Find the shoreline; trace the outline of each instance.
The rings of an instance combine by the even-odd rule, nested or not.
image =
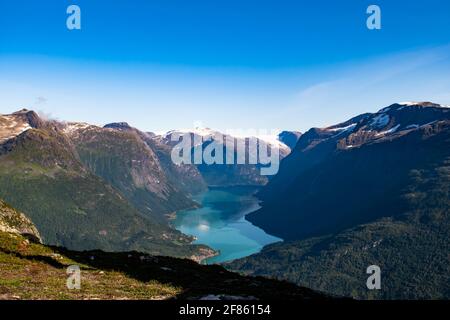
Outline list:
[[[197,200],[194,200],[196,204],[188,208],[182,210],[178,210],[166,215],[171,222],[171,226],[186,235],[192,237],[192,245],[202,246],[197,253],[191,255],[190,259],[195,261],[200,264],[209,264],[207,260],[218,257],[222,254],[222,248],[217,249],[211,246],[207,243],[208,241],[200,243],[193,243],[198,240],[195,230],[188,229],[183,232],[175,227],[174,221],[181,212],[198,209],[205,206]],[[259,210],[261,207],[261,201],[255,195],[259,188],[255,186],[240,186],[232,187],[228,186],[224,187],[214,186],[208,186],[208,190],[206,192],[217,190],[222,190],[227,191],[231,194],[241,194],[245,197],[248,196],[255,199],[254,203],[240,212],[244,221],[253,227],[259,228],[246,219],[247,215]],[[228,262],[235,259],[227,261],[220,261],[220,257],[218,262],[210,263],[212,264],[220,264]],[[263,249],[265,245],[259,250],[259,251]],[[246,257],[237,257],[236,259]],[[200,197],[197,199],[201,199],[204,197]],[[193,231],[190,234],[189,231]],[[276,239],[280,241],[281,239]]]
[[[171,222],[177,218],[177,214],[182,211],[186,211],[191,210],[202,208],[202,204],[192,199],[195,204],[189,207],[180,210],[174,211],[165,215],[169,222],[170,227],[180,232],[184,235],[192,239],[189,245],[198,246],[202,246],[198,248],[198,253],[192,255],[188,258],[200,264],[204,264],[203,262],[208,259],[220,255],[220,251],[216,250],[213,248],[205,244],[193,244],[197,240],[197,236],[186,234],[177,229]]]
[[[207,247],[210,249],[202,249],[204,250],[209,252],[211,252],[204,255],[198,256],[194,256],[196,255],[191,256],[191,260],[193,260],[200,264],[206,265],[205,261],[209,259],[220,255],[221,254],[219,250],[211,249],[213,248]],[[201,252],[203,250],[201,249],[200,249]],[[212,252],[210,251],[208,250],[212,250]]]

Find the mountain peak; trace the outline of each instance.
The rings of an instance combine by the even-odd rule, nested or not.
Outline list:
[[[0,115],[0,142],[2,143],[10,139],[15,137],[28,130],[34,128],[40,128],[44,125],[44,121],[34,112],[26,109],[23,109],[18,111],[11,114]]]
[[[33,128],[38,128],[42,126],[43,125],[43,121],[36,112],[24,108],[20,110],[13,113],[12,114],[11,116],[18,118],[27,123]]]
[[[22,108],[22,109],[15,112],[12,114],[18,114],[27,113],[31,111],[25,108]],[[31,112],[33,112],[32,110]]]
[[[426,101],[420,102],[415,102],[411,101],[413,102],[402,102],[393,104],[378,111],[378,113],[382,113],[395,110],[402,110],[407,107],[420,108],[449,108],[450,106],[438,104],[436,103]]]
[[[126,122],[114,122],[116,123],[111,123],[104,125],[104,128],[116,129],[119,130],[128,130],[133,128]]]
[[[431,107],[442,107],[442,105],[435,103],[427,101],[418,102],[414,102],[415,101],[411,102],[403,102],[399,103],[400,105],[413,106]]]

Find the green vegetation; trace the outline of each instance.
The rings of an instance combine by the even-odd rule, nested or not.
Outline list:
[[[129,276],[122,272],[111,269],[106,272],[93,267],[88,264],[84,264],[64,254],[57,249],[30,242],[19,235],[9,234],[0,232],[0,299],[137,299],[161,299],[173,297],[181,292],[181,288],[155,281],[142,282]],[[79,265],[82,271],[82,290],[69,290],[66,286],[67,277],[66,268],[74,264]]]
[[[40,243],[39,235],[31,221],[24,215],[0,200],[0,299],[150,299],[197,298],[208,295],[231,295],[243,297],[268,298],[276,291],[279,298],[286,299],[307,298],[328,299],[328,297],[305,288],[301,288],[289,283],[252,277],[245,277],[227,271],[222,267],[201,265],[191,260],[154,256],[135,251],[110,253],[98,250],[78,252],[55,246],[47,246]],[[81,289],[68,290],[67,285],[67,268],[72,265],[78,265],[81,271]],[[35,237],[28,237],[32,232]]]
[[[350,296],[360,299],[449,299],[450,293],[450,157],[442,164],[433,168],[410,171],[410,184],[403,191],[403,199],[408,203],[408,209],[401,215],[394,218],[385,218],[331,235],[271,245],[267,247],[260,253],[228,264],[227,268],[240,271],[246,274],[268,276],[288,280],[303,286],[343,296]],[[382,289],[373,291],[366,288],[366,268],[374,264],[380,266],[382,274]]]
[[[208,295],[230,295],[244,297],[273,298],[275,292],[278,299],[329,299],[329,297],[305,288],[301,288],[289,283],[259,278],[241,276],[227,271],[219,266],[202,266],[190,260],[165,257],[156,257],[137,252],[109,253],[100,251],[78,252],[56,247],[51,247],[32,242],[20,235],[0,231],[0,299],[149,299],[198,298]],[[67,277],[66,270],[69,265],[78,265],[81,270],[81,290],[69,290],[66,286]]]
[[[126,197],[99,177],[87,170],[78,159],[78,155],[69,140],[56,129],[50,127],[29,130],[15,140],[9,150],[0,156],[0,197],[27,215],[36,225],[45,243],[54,245],[58,245],[77,250],[98,249],[114,251],[138,250],[154,254],[160,254],[199,259],[205,255],[212,254],[212,250],[202,246],[190,245],[192,239],[141,212],[132,205]]]
[[[138,132],[96,128],[79,132],[72,139],[82,162],[92,172],[120,191],[141,213],[148,215],[154,220],[164,222],[164,214],[168,214],[181,209],[192,207],[195,203],[189,199],[186,194],[177,190],[174,184],[168,181],[155,152],[139,137]]]

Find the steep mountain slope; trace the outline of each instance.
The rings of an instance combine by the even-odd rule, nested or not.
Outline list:
[[[204,150],[213,142],[217,143],[219,147],[223,150],[222,164],[207,164],[203,162],[196,165],[200,173],[208,186],[229,186],[246,185],[257,186],[267,184],[271,176],[261,175],[261,169],[265,165],[249,163],[250,156],[258,160],[257,151],[249,148],[251,137],[246,137],[234,136],[226,134],[206,128],[198,128],[191,130],[177,130],[171,131],[161,136],[156,136],[152,139],[172,148],[178,143],[177,137],[181,138],[186,136],[190,137],[192,144],[191,154],[193,155],[196,149],[200,153]],[[285,132],[282,136],[278,137],[266,136],[258,136],[254,137],[258,149],[263,143],[268,146],[269,150],[276,147],[279,150],[280,160],[289,155],[290,149],[280,138],[283,137],[293,144],[298,133],[291,133]],[[232,151],[234,164],[227,164],[225,141],[231,141],[235,144]],[[244,164],[236,164],[238,156],[237,145],[245,146]]]
[[[197,166],[188,164],[180,165],[175,165],[171,158],[172,147],[162,143],[150,137],[145,140],[148,145],[154,150],[167,177],[172,183],[177,185],[180,190],[189,195],[194,195],[206,190],[207,190],[207,185]]]
[[[179,191],[175,183],[168,179],[156,154],[141,137],[141,133],[124,123],[106,126],[105,128],[75,123],[70,123],[63,129],[73,143],[84,165],[95,174],[103,179],[118,190],[141,212],[159,221],[164,222],[164,214],[168,214],[181,209],[192,207],[196,204],[189,199],[185,193]]]
[[[267,189],[261,194],[265,200],[262,210],[251,215],[250,220],[289,241],[268,246],[259,254],[230,263],[229,268],[250,274],[272,276],[336,294],[364,298],[409,299],[450,298],[450,260],[450,154],[450,109],[429,103],[391,105],[375,114],[362,115],[343,124],[323,129],[311,130],[301,138],[283,170],[292,170],[293,175],[281,192],[275,191],[272,196]],[[366,267],[374,264],[380,266],[382,271],[382,291],[369,291],[366,287]],[[268,187],[271,191],[283,181],[274,181]]]
[[[21,234],[33,234],[37,237],[36,229],[25,216],[0,201],[0,295],[0,299],[165,299],[198,299],[203,298],[212,299],[232,297],[238,297],[242,299],[256,299],[273,298],[275,293],[277,299],[314,299],[318,300],[331,299],[327,296],[289,283],[261,278],[245,277],[227,271],[219,266],[204,266],[188,260],[153,256],[137,252],[111,253],[98,251],[77,252],[58,247],[45,246],[36,242],[31,242]],[[71,265],[80,266],[81,276],[80,289],[69,290],[66,285],[68,277],[66,270]],[[8,224],[9,231],[1,228],[4,224]]]
[[[89,249],[118,250],[139,250],[154,254],[163,254],[193,258],[211,254],[211,250],[201,246],[190,246],[192,239],[149,217],[135,208],[124,195],[86,168],[80,160],[80,157],[70,139],[63,131],[60,123],[42,120],[32,111],[23,110],[11,115],[1,116],[3,129],[13,126],[30,127],[25,130],[18,130],[8,136],[0,145],[0,197],[27,215],[37,226],[45,243],[81,250]]]
[[[186,164],[181,166],[174,164],[171,158],[172,147],[171,146],[161,142],[161,140],[155,138],[155,134],[141,131],[128,125],[127,123],[112,123],[105,125],[105,128],[110,128],[133,133],[146,143],[149,148],[154,152],[167,179],[170,183],[184,193],[189,195],[193,195],[206,190],[207,186],[203,178],[195,165]]]
[[[261,210],[248,216],[249,220],[283,239],[299,239],[331,233],[382,217],[394,216],[404,211],[404,203],[400,201],[403,190],[409,181],[411,171],[439,164],[449,155],[448,141],[450,117],[450,109],[431,105],[393,105],[375,114],[362,115],[342,124],[324,129],[312,129],[301,137],[293,153],[282,163],[280,174],[273,179],[260,195],[264,202]],[[276,219],[272,218],[275,211]]]
[[[363,299],[450,299],[450,157],[442,164],[433,168],[414,171],[408,185],[404,190],[405,210],[394,218],[384,218],[330,235],[270,245],[260,253],[231,263],[227,268],[253,275],[268,276],[287,280],[303,286],[339,295]],[[381,269],[381,290],[367,290],[366,283],[367,277],[366,268],[371,265],[378,265]]]

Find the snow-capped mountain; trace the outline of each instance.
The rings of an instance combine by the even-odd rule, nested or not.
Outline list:
[[[38,127],[40,122],[39,118],[35,112],[24,109],[21,110],[13,113],[12,114],[0,115],[0,143],[4,142],[15,137],[28,130],[34,127]]]
[[[270,135],[266,134],[259,135],[255,134],[246,135],[245,132],[234,131],[225,133],[208,128],[197,127],[199,128],[180,130],[173,130],[161,135],[157,135],[153,137],[154,140],[171,147],[177,145],[181,138],[190,135],[192,146],[192,151],[197,148],[203,148],[214,141],[225,148],[227,141],[233,141],[234,145],[234,157],[237,158],[237,152],[236,145],[242,145],[249,146],[251,139],[256,140],[256,146],[260,147],[263,142],[269,150],[278,149],[281,160],[290,154],[291,149],[288,145],[284,143],[283,138],[287,139],[291,146],[295,144],[300,134],[296,132],[291,134],[286,131],[279,134]],[[214,164],[210,165],[202,164],[198,164],[197,166],[201,174],[208,185],[213,186],[248,185],[265,185],[269,180],[268,176],[263,176],[260,171],[261,165],[247,163],[245,164]],[[257,151],[249,148],[245,150],[247,161],[250,157],[257,158]]]
[[[0,116],[0,197],[26,214],[37,226],[45,243],[81,250],[97,248],[110,251],[139,250],[155,254],[165,252],[170,255],[188,257],[200,255],[204,247],[191,246],[192,238],[171,228],[165,216],[177,210],[189,208],[195,205],[181,185],[185,174],[180,174],[176,177],[177,172],[167,170],[163,163],[164,151],[154,149],[135,131],[120,130],[113,128],[104,128],[84,123],[67,123],[40,118],[35,112],[24,110]]]
[[[289,153],[291,148],[286,144],[283,141],[279,136],[283,133],[282,137],[287,135],[288,131],[284,131],[278,134],[250,134],[242,133],[238,131],[222,132],[208,128],[200,127],[196,127],[191,129],[181,129],[168,131],[167,133],[157,136],[167,144],[173,145],[177,143],[177,139],[172,139],[172,137],[176,135],[178,137],[188,134],[195,136],[201,137],[203,141],[210,140],[214,141],[218,137],[230,137],[236,140],[244,140],[252,138],[255,138],[259,141],[264,142],[270,146],[278,147],[283,157]]]
[[[339,124],[324,128],[311,128],[302,138],[304,147],[311,147],[317,143],[324,140],[333,140],[337,141],[340,148],[352,148],[357,147],[369,141],[373,141],[388,139],[395,135],[402,135],[414,130],[433,123],[440,120],[448,119],[450,115],[450,109],[447,105],[442,105],[429,102],[407,102],[403,103],[397,103],[382,109],[375,113],[370,113],[362,114],[347,121]]]
[[[290,156],[282,161],[280,171],[258,195],[261,200],[261,209],[246,216],[252,223],[286,241],[267,246],[259,253],[230,263],[230,269],[257,276],[272,276],[340,295],[372,299],[422,299],[445,298],[448,294],[448,267],[450,230],[450,109],[443,105],[419,102],[394,104],[375,113],[363,114],[342,123],[325,128],[313,128],[302,135]],[[364,276],[367,266],[376,263],[383,271],[384,286],[374,295],[366,289]]]
[[[394,197],[396,205],[401,202],[397,197],[402,185],[406,184],[411,170],[421,168],[428,164],[432,166],[432,159],[443,162],[450,149],[447,137],[450,131],[450,107],[428,102],[396,103],[377,112],[360,115],[340,124],[324,128],[312,128],[301,136],[290,156],[281,163],[280,171],[259,194],[264,203],[263,210],[249,216],[252,222],[283,238],[300,238],[347,227],[356,221],[363,223],[368,219],[385,214],[386,210],[376,210],[377,203],[387,205],[388,198]],[[271,217],[273,208],[278,213],[275,220]],[[369,205],[367,198],[375,202]]]

